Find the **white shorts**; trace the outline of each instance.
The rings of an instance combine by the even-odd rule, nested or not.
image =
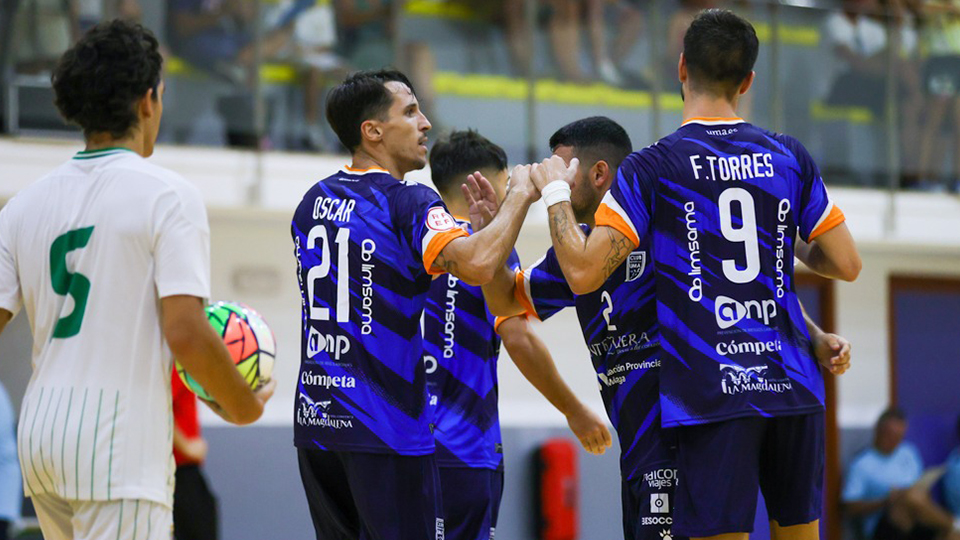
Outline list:
[[[68,500],[50,494],[33,495],[32,500],[43,535],[46,540],[171,540],[173,525],[172,509],[156,502],[143,500],[90,501]]]

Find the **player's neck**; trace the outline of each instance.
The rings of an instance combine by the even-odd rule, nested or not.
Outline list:
[[[395,178],[403,181],[406,171],[402,171],[396,162],[387,156],[379,156],[372,153],[368,152],[362,148],[358,148],[352,157],[352,168],[363,170],[374,168],[384,169],[388,172]]]
[[[717,97],[709,95],[688,95],[684,102],[683,117],[684,122],[693,118],[738,118],[737,107],[739,100],[737,97],[732,101],[725,97]]]
[[[96,133],[87,137],[85,149],[87,152],[112,148],[124,148],[132,151],[142,156],[144,155],[144,144],[142,138],[136,135],[133,135],[119,139],[117,139],[106,133]]]
[[[455,217],[460,218],[466,218],[469,214],[469,208],[465,201],[460,198],[442,195],[441,198],[447,206],[449,213]]]

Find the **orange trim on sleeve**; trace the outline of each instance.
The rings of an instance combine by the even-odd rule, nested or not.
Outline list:
[[[834,205],[829,214],[811,234],[808,241],[812,241],[816,237],[836,227],[845,221],[845,217],[842,211],[838,206]]]
[[[444,248],[452,241],[457,238],[468,236],[467,232],[461,228],[456,228],[437,234],[431,239],[423,256],[424,266],[428,274],[433,275],[439,275],[445,273],[445,270],[434,270],[433,265],[436,259]]]
[[[524,270],[517,270],[515,276],[515,280],[514,295],[518,302],[523,306],[526,311],[526,314],[532,316],[538,320],[540,319],[532,303],[532,299],[528,298],[526,291]]]
[[[595,226],[607,226],[613,228],[621,233],[629,239],[633,243],[634,248],[639,247],[640,243],[639,239],[627,222],[620,215],[605,204],[601,202],[595,214]]]
[[[494,329],[497,334],[499,334],[499,328],[502,323],[509,319],[516,317],[522,317],[526,318],[526,314],[521,314],[517,315],[513,315],[505,317],[501,316],[498,316],[495,318]]]

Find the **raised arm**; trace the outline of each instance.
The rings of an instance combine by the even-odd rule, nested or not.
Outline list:
[[[213,398],[219,408],[211,407],[227,421],[240,425],[252,423],[261,416],[266,402],[272,395],[276,385],[272,380],[255,393],[236,369],[223,342],[206,320],[201,299],[193,296],[175,295],[162,298],[161,303],[163,333],[173,354],[190,376],[196,380]]]
[[[862,262],[851,234],[845,223],[841,223],[817,236],[809,243],[798,241],[796,251],[796,256],[813,271],[825,277],[851,282],[857,278],[862,268]]]
[[[501,322],[498,331],[512,360],[527,380],[559,411],[566,417],[568,425],[585,449],[594,454],[603,454],[612,444],[612,437],[604,421],[581,402],[562,379],[546,346],[534,332],[525,317],[512,317]]]
[[[506,262],[513,248],[529,206],[539,198],[539,194],[530,179],[531,166],[516,166],[511,173],[511,187],[497,213],[490,223],[481,230],[469,236],[455,239],[445,246],[433,263],[433,270],[449,272],[470,285],[482,285],[490,282],[498,271]],[[481,184],[488,183],[482,176],[474,179]]]
[[[587,236],[579,227],[570,202],[570,189],[580,161],[573,159],[568,167],[558,155],[552,157],[535,166],[531,176],[543,195],[548,208],[548,218],[552,241],[565,278],[573,292],[579,295],[588,293],[598,289],[636,246],[624,235],[612,227],[598,226]]]

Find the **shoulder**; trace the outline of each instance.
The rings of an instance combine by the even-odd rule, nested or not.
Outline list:
[[[384,175],[392,184],[387,185],[386,191],[394,211],[401,213],[416,211],[431,206],[442,206],[442,201],[438,193],[431,188],[423,184],[413,181],[398,181],[388,176]]]
[[[154,164],[143,158],[132,156],[117,161],[108,166],[111,173],[122,173],[126,178],[129,173],[131,180],[135,174],[138,191],[156,195],[173,194],[183,203],[192,204],[203,204],[203,197],[199,188],[181,175],[169,169]]]
[[[912,443],[908,441],[903,441],[897,451],[898,455],[904,458],[919,461],[921,461],[921,456],[919,451],[917,447]]]

